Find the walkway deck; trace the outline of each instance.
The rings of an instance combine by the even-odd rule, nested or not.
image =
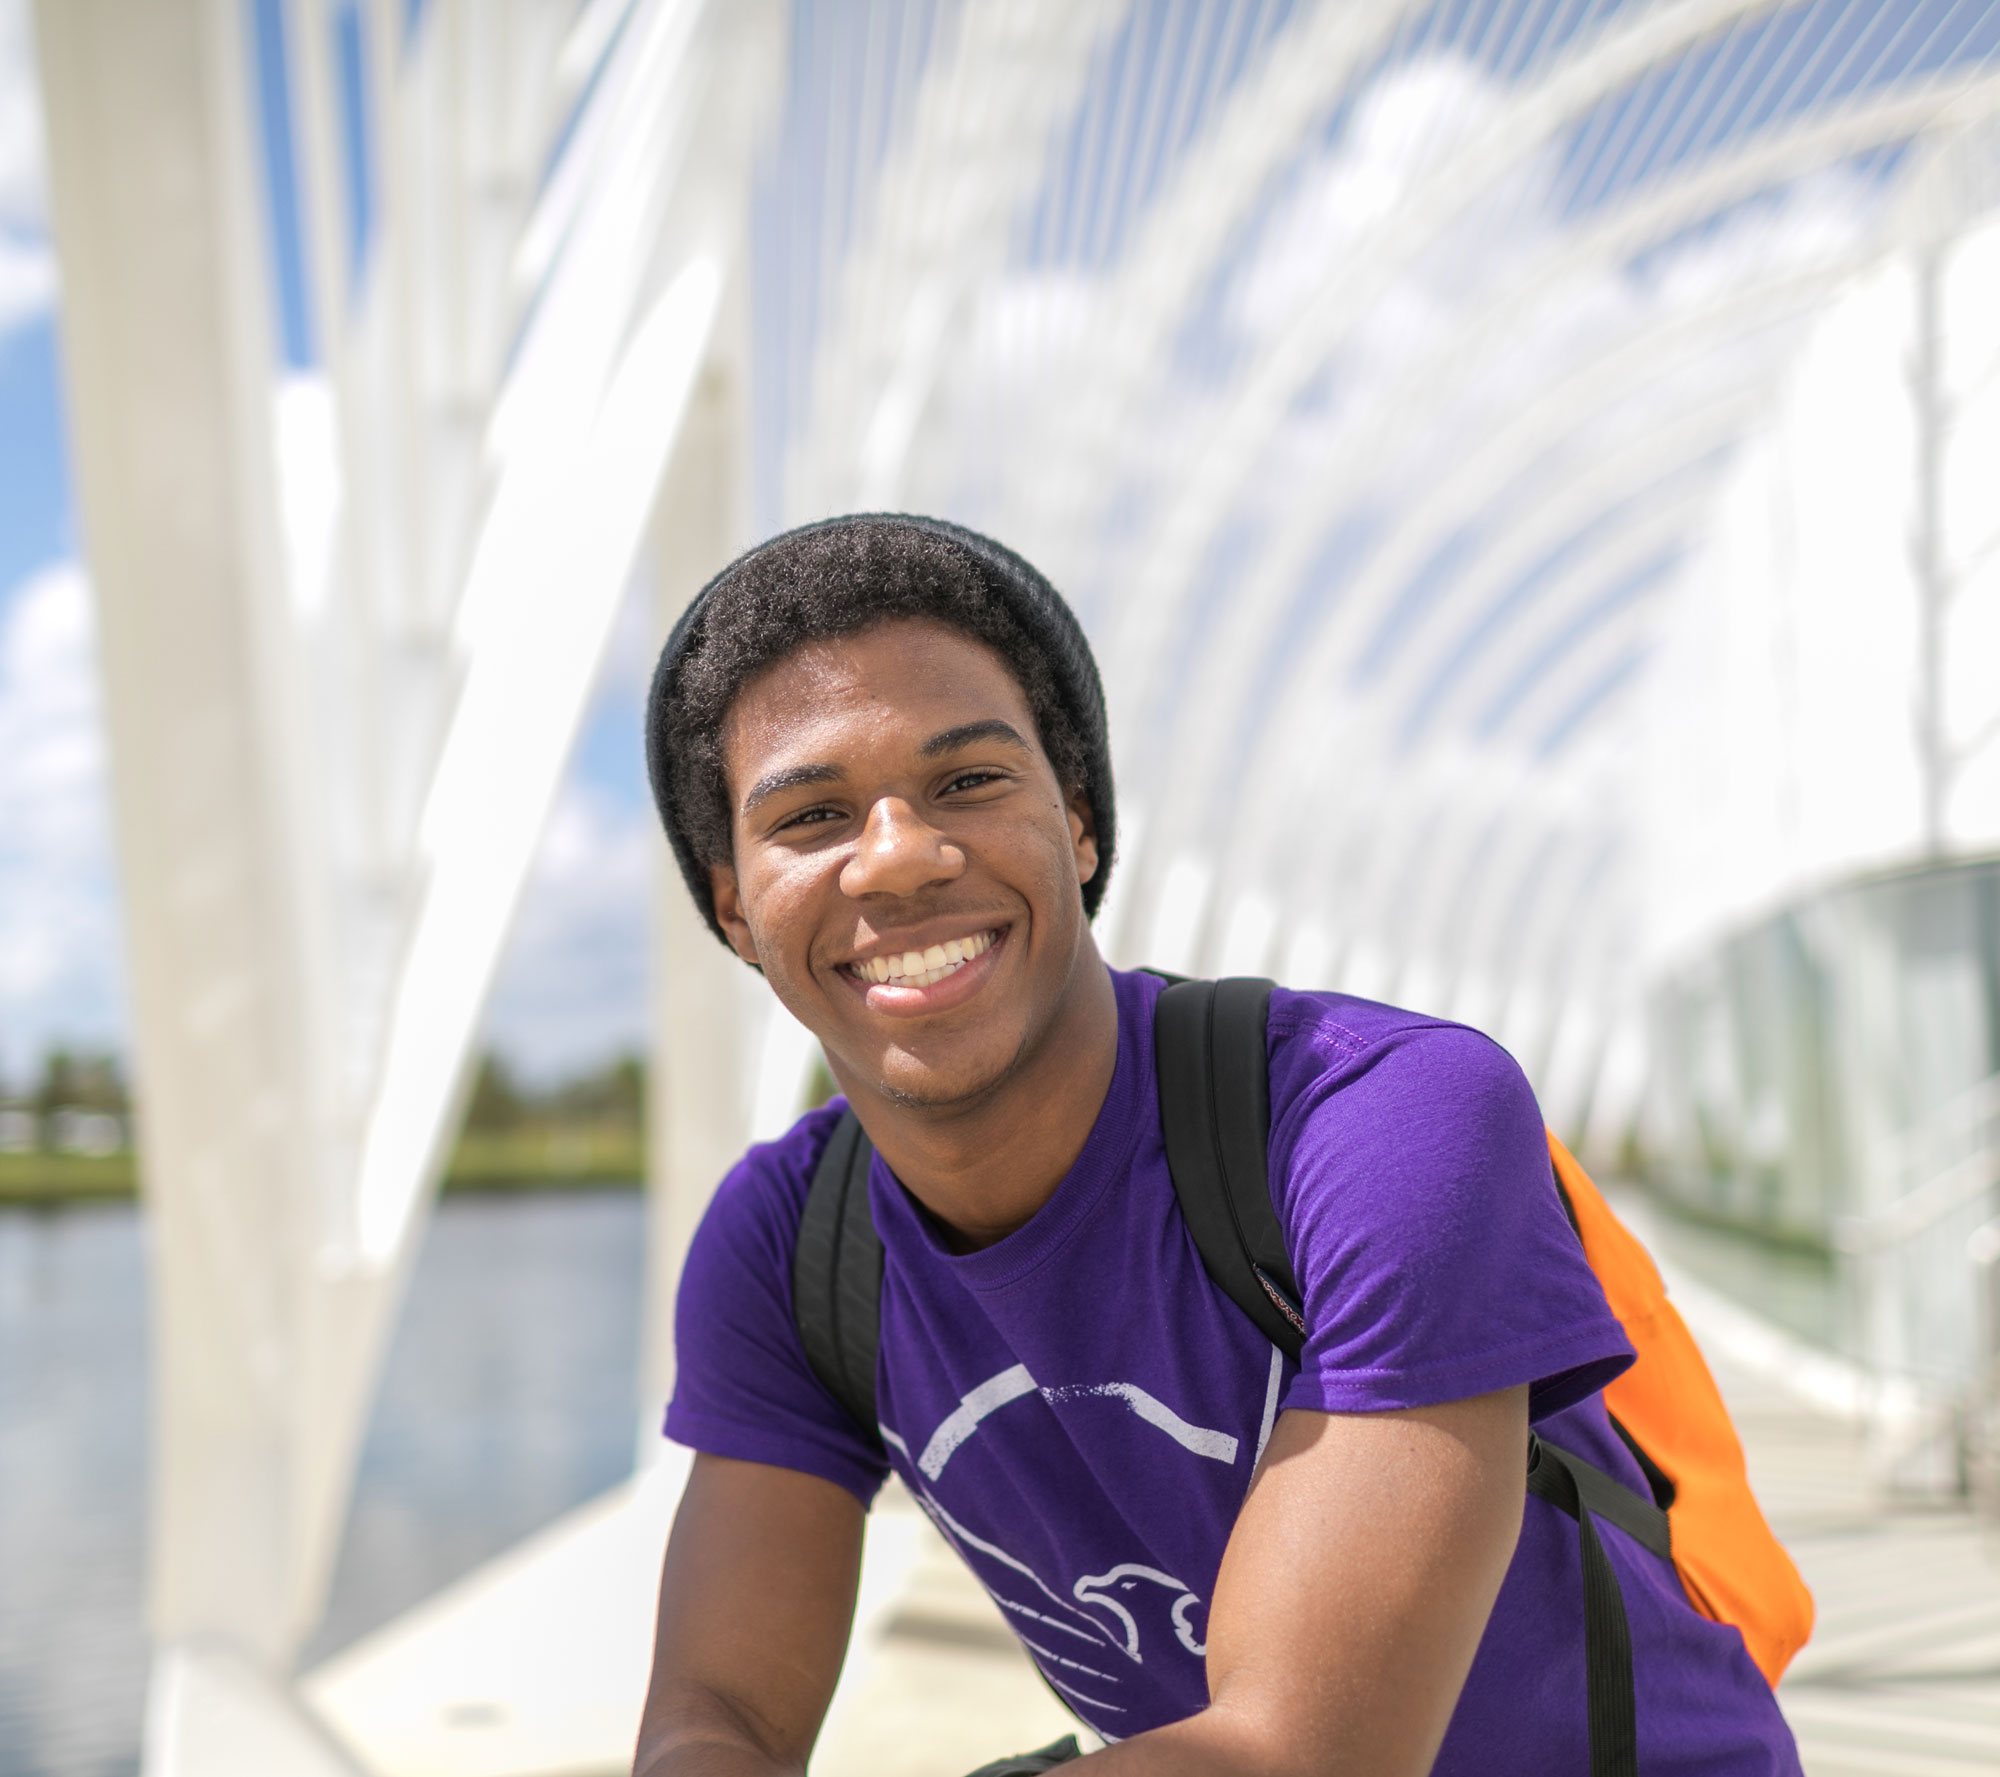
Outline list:
[[[1911,1503],[1898,1508],[1871,1497],[1859,1430],[1802,1408],[1775,1387],[1732,1369],[1724,1358],[1715,1364],[1745,1437],[1758,1496],[1814,1592],[1819,1611],[1815,1634],[1786,1677],[1780,1693],[1811,1777],[1960,1777],[2000,1771],[2000,1546],[1969,1512]]]

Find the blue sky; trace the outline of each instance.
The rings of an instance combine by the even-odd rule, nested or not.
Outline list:
[[[56,267],[49,239],[37,103],[24,0],[0,0],[0,1080],[17,1085],[50,1044],[120,1047],[126,1034],[115,881],[88,593],[64,440]],[[556,1077],[644,1040],[646,913],[654,843],[639,746],[639,711],[649,643],[642,608],[636,597],[616,633],[599,692],[553,817],[489,1011],[488,1037],[533,1075]]]

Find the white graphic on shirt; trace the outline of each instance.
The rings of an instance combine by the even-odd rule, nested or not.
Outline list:
[[[1115,1684],[1119,1681],[1114,1674],[1104,1672],[1057,1653],[1029,1639],[1027,1635],[1016,1631],[1024,1646],[1045,1661],[1066,1669]]]
[[[963,1396],[958,1407],[939,1424],[916,1464],[928,1479],[936,1481],[953,1453],[976,1431],[981,1421],[1004,1405],[1036,1391],[1037,1384],[1025,1365],[1017,1364],[982,1383]]]
[[[1077,1581],[1073,1591],[1080,1602],[1106,1610],[1116,1616],[1123,1627],[1125,1652],[1137,1663],[1143,1663],[1139,1621],[1121,1598],[1143,1606],[1147,1582],[1163,1588],[1178,1595],[1168,1614],[1177,1641],[1189,1652],[1199,1657],[1205,1655],[1205,1644],[1197,1640],[1188,1613],[1203,1601],[1181,1581],[1155,1568],[1137,1563],[1123,1563],[1102,1574],[1085,1576]]]
[[[1041,1394],[1052,1403],[1090,1396],[1122,1399],[1140,1419],[1162,1431],[1196,1455],[1230,1465],[1235,1462],[1239,1447],[1237,1438],[1223,1432],[1191,1424],[1143,1388],[1125,1381],[1092,1385],[1074,1385],[1044,1389]]]
[[[1052,1687],[1090,1708],[1119,1713],[1125,1713],[1124,1708],[1091,1697],[1044,1670],[1043,1676]],[[1106,1735],[1100,1731],[1100,1737],[1110,1741],[1115,1740],[1116,1736]]]
[[[949,1541],[959,1545],[962,1559],[969,1547],[1027,1578],[1044,1596],[1078,1624],[1053,1618],[993,1594],[1005,1607],[1027,1614],[1080,1639],[1117,1647],[1099,1622],[1061,1596],[1024,1562],[975,1534],[950,1514],[926,1489],[917,1489],[918,1502]]]
[[[1234,1434],[1191,1423],[1145,1388],[1123,1381],[1040,1388],[1025,1365],[1017,1363],[972,1388],[934,1429],[918,1456],[891,1426],[878,1425],[882,1438],[915,1473],[908,1476],[919,1505],[986,1586],[1053,1687],[1095,1714],[1123,1714],[1125,1707],[1094,1693],[1117,1692],[1122,1680],[1100,1664],[1109,1653],[1143,1666],[1147,1649],[1171,1641],[1197,1659],[1205,1656],[1202,1598],[1173,1575],[1141,1562],[1126,1562],[1077,1579],[1068,1597],[1018,1557],[972,1531],[941,1504],[931,1490],[956,1452],[981,1431],[984,1421],[1012,1402],[1039,1393],[1053,1408],[1087,1399],[1118,1400],[1138,1419],[1196,1457],[1233,1467],[1243,1444]],[[1255,1456],[1261,1457],[1275,1417],[1283,1360],[1275,1348]],[[1011,1595],[1010,1573],[1032,1586],[1031,1601]],[[974,1556],[1005,1570],[998,1575]]]
[[[954,1453],[975,1435],[984,1420],[1013,1401],[1038,1391],[1037,1383],[1024,1364],[1015,1364],[968,1391],[932,1434],[915,1464],[927,1479],[936,1482]],[[1144,1388],[1134,1383],[1116,1381],[1099,1384],[1071,1385],[1039,1389],[1042,1396],[1052,1404],[1088,1397],[1121,1399],[1141,1419],[1198,1456],[1233,1466],[1239,1450],[1238,1440],[1228,1433],[1190,1423]],[[908,1457],[908,1447],[898,1438],[895,1446]],[[1271,1402],[1275,1401],[1275,1367]],[[1269,1406],[1267,1402],[1266,1436],[1268,1432]]]

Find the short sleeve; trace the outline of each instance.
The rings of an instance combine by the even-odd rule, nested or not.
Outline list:
[[[1271,1025],[1273,1193],[1299,1277],[1310,1337],[1284,1406],[1345,1413],[1430,1405],[1528,1384],[1531,1420],[1541,1420],[1591,1395],[1630,1365],[1633,1353],[1563,1213],[1554,1187],[1544,1126],[1529,1083],[1505,1050],[1468,1028],[1415,1018],[1358,1002],[1290,994],[1274,999]]]
[[[693,1238],[676,1302],[676,1381],[664,1426],[666,1437],[700,1452],[798,1470],[835,1482],[868,1506],[887,1475],[887,1462],[811,1372],[799,1337],[791,1303],[792,1254],[812,1172],[842,1107],[837,1103],[806,1117],[779,1141],[752,1148],[722,1181]]]

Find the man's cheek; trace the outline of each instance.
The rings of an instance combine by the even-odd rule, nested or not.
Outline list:
[[[817,933],[816,913],[818,901],[814,871],[795,867],[775,869],[763,887],[762,905],[765,915],[757,934],[759,948],[790,975],[810,973],[808,963]]]

